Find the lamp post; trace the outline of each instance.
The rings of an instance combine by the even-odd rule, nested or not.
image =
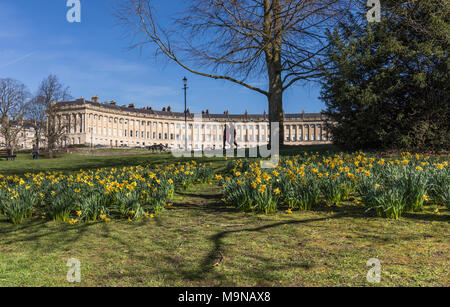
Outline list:
[[[185,110],[184,109],[185,117],[185,149],[187,152],[188,147],[187,138],[187,88],[188,90],[187,83],[187,79],[185,76],[183,79],[184,89],[183,87],[184,92],[184,96]]]

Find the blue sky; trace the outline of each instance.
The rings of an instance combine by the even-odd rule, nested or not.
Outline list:
[[[26,84],[31,92],[35,92],[41,80],[49,74],[56,74],[62,82],[70,86],[72,95],[77,98],[82,97],[89,98],[97,93],[102,101],[116,100],[119,104],[135,103],[138,107],[151,106],[157,109],[170,105],[177,111],[182,111],[184,107],[182,79],[185,75],[189,80],[188,104],[192,112],[200,112],[207,109],[214,113],[221,113],[225,110],[235,113],[243,113],[246,109],[251,113],[261,113],[267,109],[267,100],[265,96],[229,82],[214,80],[190,74],[177,66],[162,59],[154,59],[149,50],[141,54],[138,50],[129,51],[130,40],[124,39],[123,32],[112,15],[111,0],[81,0],[82,10],[81,23],[69,23],[66,19],[67,8],[65,0],[0,0],[0,78],[9,77],[19,80]],[[303,109],[307,112],[318,112],[325,107],[318,98],[320,89],[315,83],[302,86],[295,86],[286,92],[284,98],[284,110],[289,113],[300,113]],[[161,13],[169,13],[173,7],[181,7],[183,1],[179,0],[160,1]],[[250,82],[258,83],[258,79]]]

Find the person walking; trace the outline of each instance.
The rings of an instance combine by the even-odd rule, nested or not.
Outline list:
[[[233,124],[232,123],[230,124],[225,126],[223,137],[223,149],[226,149],[226,143],[230,144],[230,146],[231,148],[233,144],[237,149],[238,147],[238,145],[236,141],[236,130]]]
[[[34,160],[38,160],[39,158],[39,150],[36,145],[33,145],[32,153],[33,159]]]

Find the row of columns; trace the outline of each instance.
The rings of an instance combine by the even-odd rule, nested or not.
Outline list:
[[[59,121],[60,127],[63,120],[69,121],[67,126],[70,134],[79,136],[84,135],[83,140],[87,143],[91,143],[95,139],[107,139],[111,141],[115,140],[114,145],[117,141],[128,144],[129,141],[145,143],[143,142],[169,143],[172,145],[179,144],[183,146],[185,133],[184,126],[184,121],[177,122],[173,122],[161,120],[143,120],[106,116],[93,113],[67,113],[60,116]],[[192,121],[188,123],[188,142],[193,148],[195,144],[222,144],[224,128],[225,123],[212,123],[194,124]],[[284,128],[287,142],[312,141],[327,141],[329,137],[328,133],[321,123],[306,124],[302,123],[294,124],[290,123],[286,123]],[[270,136],[270,129],[267,123],[260,124],[238,123],[233,123],[236,130],[236,137],[238,142],[243,143],[266,144]],[[313,124],[315,128],[311,128]]]
[[[329,137],[328,131],[323,127],[323,123],[312,123],[314,124],[293,125],[289,124],[285,126],[285,134],[288,142],[309,141],[328,141]],[[295,137],[293,140],[293,135]],[[310,127],[314,126],[314,128]]]

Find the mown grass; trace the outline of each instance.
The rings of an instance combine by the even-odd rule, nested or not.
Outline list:
[[[140,222],[116,221],[109,223],[94,223],[69,225],[43,221],[36,217],[19,226],[12,225],[0,218],[0,286],[72,286],[66,280],[67,269],[66,264],[69,258],[80,259],[82,267],[82,281],[80,286],[375,286],[366,281],[367,259],[378,258],[383,266],[380,286],[449,286],[450,213],[441,207],[441,215],[433,214],[434,208],[427,208],[423,213],[411,214],[398,221],[369,216],[364,212],[364,208],[347,203],[338,207],[320,207],[310,212],[296,212],[292,215],[281,213],[267,216],[237,212],[221,203],[220,187],[204,185],[177,194],[173,207],[154,219]]]
[[[75,258],[81,260],[82,282],[78,286],[450,286],[450,213],[445,207],[426,207],[423,212],[407,214],[398,221],[376,217],[365,212],[365,207],[346,202],[337,207],[319,206],[308,212],[295,212],[291,215],[281,212],[271,215],[241,213],[221,202],[221,188],[215,185],[199,185],[187,191],[178,191],[172,207],[154,219],[137,222],[120,220],[109,223],[90,223],[71,225],[45,221],[36,216],[17,226],[8,223],[4,217],[0,217],[0,286],[74,286],[66,281],[68,259]],[[179,161],[167,154],[103,157],[70,155],[60,159],[32,161],[25,155],[14,162],[0,161],[0,174],[19,174],[49,170],[73,171],[81,169],[167,163]],[[370,258],[379,258],[382,266],[381,284],[369,284],[366,279],[368,269],[365,264]],[[224,159],[210,158],[218,171],[226,165]],[[286,149],[283,155],[297,154],[299,149]]]
[[[180,162],[185,162],[195,160],[205,162],[214,162],[220,164],[225,164],[224,159],[214,158],[175,158],[168,153],[161,153],[159,154],[144,154],[122,155],[100,156],[95,156],[72,154],[64,154],[55,159],[48,159],[32,160],[27,154],[20,154],[15,161],[0,161],[0,174],[7,175],[22,175],[28,173],[35,173],[49,171],[63,171],[67,172],[103,168],[124,167],[140,165],[153,165]]]
[[[7,175],[22,175],[28,173],[35,173],[43,171],[74,171],[103,168],[124,167],[140,165],[151,165],[190,161],[194,160],[204,162],[213,162],[216,167],[220,167],[226,164],[225,159],[216,157],[208,158],[198,158],[193,157],[177,158],[173,157],[170,152],[162,153],[153,153],[144,150],[124,149],[97,149],[94,151],[100,155],[62,154],[58,154],[58,158],[54,159],[45,159],[33,160],[31,154],[18,154],[15,161],[7,161],[4,159],[0,159],[0,174]],[[318,145],[316,146],[294,147],[287,147],[280,150],[280,154],[284,156],[299,154],[303,152],[327,152],[336,150],[330,145]],[[118,151],[123,154],[119,155],[115,155]],[[108,152],[112,155],[103,155]]]

